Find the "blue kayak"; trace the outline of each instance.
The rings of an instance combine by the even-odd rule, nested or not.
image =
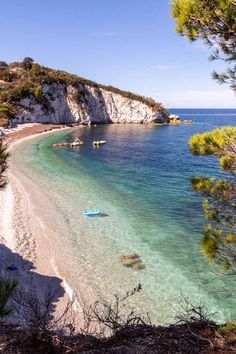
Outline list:
[[[84,211],[83,214],[87,216],[96,216],[101,215],[101,212],[98,210],[87,210],[89,211]]]

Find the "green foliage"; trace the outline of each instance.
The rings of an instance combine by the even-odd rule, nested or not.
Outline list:
[[[11,116],[12,113],[10,108],[6,105],[0,105],[0,112],[6,114],[7,116]]]
[[[236,335],[236,323],[231,321],[227,321],[227,322],[221,325],[220,328],[221,332],[226,333],[229,331],[235,333]]]
[[[0,93],[0,101],[5,102],[12,103],[16,103],[20,101],[22,99],[29,97],[31,93],[31,89],[33,85],[31,81],[26,81],[24,82],[13,86],[8,89],[7,90]]]
[[[210,224],[206,225],[204,229],[204,237],[201,243],[201,252],[211,261],[219,263],[226,270],[236,270],[236,186],[234,182],[236,171],[236,127],[227,127],[201,134],[197,134],[190,139],[190,149],[194,155],[215,155],[219,160],[222,170],[232,173],[233,179],[229,180],[217,180],[214,178],[202,177],[196,176],[192,178],[192,185],[194,190],[202,194],[205,198],[203,204],[204,215],[206,219],[210,221]]]
[[[216,129],[212,131],[201,134],[197,134],[193,136],[190,140],[190,149],[193,155],[216,155],[219,159],[221,166],[224,171],[228,171],[232,172],[235,171],[236,165],[236,127],[225,127],[220,129]]]
[[[8,68],[8,64],[4,61],[0,61],[0,70],[4,70]]]
[[[31,69],[31,74],[36,76],[40,76],[43,72],[43,70],[42,66],[36,63],[33,63]]]
[[[9,300],[13,293],[17,285],[17,282],[15,281],[11,281],[4,278],[0,278],[0,317],[4,317],[9,316],[12,312],[13,311],[12,308],[7,305],[9,301]]]
[[[232,321],[227,321],[226,323],[222,324],[219,328],[220,332],[227,338],[227,341],[231,342],[231,341],[235,342],[236,338],[236,323]]]
[[[0,127],[4,127],[8,125],[9,123],[10,118],[12,117],[13,113],[10,107],[6,105],[1,105],[0,103]]]
[[[29,57],[25,57],[23,61],[22,62],[22,67],[26,70],[30,70],[32,67],[34,61],[33,59]]]
[[[0,80],[2,80],[6,82],[11,82],[16,78],[16,74],[15,73],[8,70],[4,70],[0,71]]]
[[[204,41],[208,47],[214,48],[209,60],[214,60],[219,59],[224,61],[228,64],[232,64],[230,68],[229,66],[224,73],[220,74],[213,72],[213,78],[217,80],[219,83],[223,83],[227,82],[231,86],[233,90],[236,90],[236,68],[235,64],[236,58],[236,2],[233,0],[172,0],[172,15],[176,22],[176,28],[177,32],[186,37],[192,41],[199,39]]]
[[[44,96],[43,89],[41,85],[39,85],[39,87],[38,85],[34,91],[34,95],[37,101],[40,102],[43,100]]]

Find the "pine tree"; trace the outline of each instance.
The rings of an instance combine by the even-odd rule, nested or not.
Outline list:
[[[201,251],[209,260],[220,264],[224,269],[235,272],[236,270],[236,186],[235,182],[236,172],[236,127],[227,127],[220,129],[216,129],[210,132],[194,135],[190,140],[190,146],[191,152],[195,155],[215,155],[219,160],[223,172],[228,172],[231,178],[218,180],[214,178],[196,176],[192,178],[192,182],[193,188],[204,196],[203,208],[205,217],[210,223],[204,227],[204,236],[201,245]]]

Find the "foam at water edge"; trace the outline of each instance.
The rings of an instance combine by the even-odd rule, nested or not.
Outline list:
[[[54,257],[53,257],[50,259],[50,263],[52,267],[54,272],[59,279],[62,279],[63,285],[64,288],[71,302],[72,300],[73,302],[73,309],[77,312],[78,312],[82,313],[83,311],[82,307],[76,299],[77,296],[75,292],[70,286],[67,281],[63,278],[61,276],[58,270]]]

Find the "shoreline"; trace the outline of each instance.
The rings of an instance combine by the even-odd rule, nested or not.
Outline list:
[[[18,195],[23,196],[20,201],[15,192],[14,207],[23,212],[18,218],[18,223],[23,224],[23,228],[19,230],[18,242],[16,251],[22,255],[23,260],[18,260],[26,269],[21,276],[27,287],[27,280],[33,272],[34,281],[39,285],[50,282],[50,277],[57,281],[64,293],[60,295],[60,300],[56,300],[57,314],[63,307],[62,303],[76,295],[79,304],[84,305],[89,300],[93,302],[103,293],[109,300],[112,295],[113,289],[129,289],[135,281],[144,284],[144,289],[138,301],[134,300],[139,311],[148,312],[150,307],[155,315],[161,309],[152,294],[165,294],[167,302],[162,303],[168,308],[170,320],[165,317],[166,311],[155,317],[156,323],[167,323],[174,318],[175,308],[172,304],[176,304],[178,295],[176,290],[180,281],[183,287],[187,286],[193,299],[204,298],[214,311],[221,300],[209,295],[209,289],[202,289],[197,291],[195,283],[183,272],[181,267],[176,269],[168,257],[171,253],[164,254],[144,248],[143,244],[133,236],[132,223],[126,223],[126,216],[123,209],[119,209],[120,203],[116,204],[116,191],[112,203],[103,196],[107,189],[102,186],[91,176],[79,172],[77,178],[72,178],[74,170],[72,166],[67,173],[67,164],[60,164],[60,158],[54,160],[53,155],[47,147],[54,142],[58,142],[56,136],[47,137],[48,141],[32,135],[28,135],[24,139],[33,139],[24,145],[23,138],[10,142],[13,149],[10,168],[12,185],[16,185],[17,179],[23,184],[24,190],[18,190]],[[92,202],[105,210],[109,210],[111,218],[95,220],[91,223],[80,217],[85,205],[92,206],[88,201],[89,195],[88,190],[92,186],[93,195]],[[134,272],[122,267],[118,261],[118,255],[136,252],[142,256],[147,268],[144,272]],[[16,239],[14,232],[16,224],[9,228],[8,242]],[[158,224],[157,231],[162,232],[162,223]],[[160,282],[155,283],[155,274],[159,275]],[[24,266],[24,258],[32,264]],[[66,174],[62,179],[60,174],[56,174],[61,171]],[[7,197],[12,202],[12,194],[12,190]],[[73,131],[72,135],[76,136],[82,133]],[[183,232],[181,224],[176,232]],[[174,224],[170,223],[169,234],[172,230]],[[42,152],[42,162],[46,156],[45,163],[40,164]],[[70,220],[67,226],[65,221],[67,216]],[[64,210],[66,204],[65,214],[56,211]],[[19,143],[23,143],[20,147],[13,148]],[[191,247],[190,251],[193,256],[195,251]],[[78,243],[75,241],[78,234]],[[79,319],[81,314],[77,311]],[[196,263],[199,268],[201,263]],[[224,316],[223,311],[219,316]],[[167,217],[166,221],[171,220]]]
[[[84,287],[88,284],[86,280],[79,285],[75,285],[74,281],[71,277],[67,278],[68,274],[64,274],[62,258],[58,258],[57,247],[57,241],[61,235],[53,229],[53,224],[50,219],[52,217],[45,212],[43,201],[47,202],[47,196],[40,192],[37,187],[38,184],[26,177],[22,171],[17,159],[14,160],[14,151],[20,145],[27,141],[41,136],[45,136],[57,131],[64,129],[74,129],[70,126],[47,126],[39,124],[27,124],[25,128],[14,131],[7,135],[5,139],[8,143],[8,148],[10,154],[8,174],[9,178],[8,191],[12,196],[12,209],[19,212],[15,221],[15,212],[8,216],[9,219],[14,220],[12,227],[12,239],[16,246],[13,251],[18,253],[22,259],[17,261],[21,268],[27,269],[22,272],[18,271],[18,276],[20,281],[24,287],[28,287],[33,274],[33,284],[39,297],[42,298],[43,291],[53,279],[60,288],[61,295],[53,304],[56,309],[53,316],[58,317],[63,311],[69,300],[75,299],[72,309],[78,316],[78,327],[81,327],[83,322],[82,311],[82,306],[86,304],[84,293]],[[126,272],[127,289],[134,280],[128,270],[124,269],[122,273]],[[8,259],[14,261],[14,256],[8,253]],[[25,260],[30,263],[27,267],[23,267]],[[120,268],[120,263],[115,262],[114,267]],[[114,251],[113,258],[117,256]],[[0,258],[1,256],[1,247],[0,249]]]
[[[12,144],[21,141],[26,138],[29,137],[37,136],[42,134],[46,134],[59,130],[73,128],[72,126],[62,124],[62,125],[45,124],[37,123],[24,123],[26,124],[21,124],[14,128],[4,129],[5,135],[3,136],[3,140],[5,141],[9,148],[11,148]]]
[[[8,173],[11,188],[13,196],[14,209],[21,211],[17,221],[13,226],[13,233],[18,233],[18,235],[13,234],[13,239],[17,240],[15,252],[21,255],[24,260],[19,260],[20,268],[26,259],[31,263],[26,270],[19,275],[20,280],[26,288],[31,281],[32,273],[34,278],[33,283],[37,293],[42,299],[43,291],[53,280],[60,288],[61,295],[53,304],[56,309],[53,314],[55,318],[59,317],[65,308],[68,302],[74,299],[73,308],[72,306],[73,314],[77,314],[77,322],[76,327],[80,328],[83,327],[83,313],[82,306],[92,303],[100,296],[100,286],[95,283],[95,288],[88,291],[87,288],[90,277],[86,272],[83,272],[82,281],[78,284],[75,280],[75,275],[64,272],[63,256],[64,250],[60,244],[60,231],[57,227],[57,225],[53,226],[53,215],[44,207],[48,201],[47,195],[41,192],[36,183],[24,174],[24,170],[18,162],[20,157],[19,153],[14,154],[15,147],[18,150],[18,145],[23,144],[25,141],[40,137],[38,134],[27,134],[11,141],[9,147],[11,154]],[[111,265],[116,270],[112,272],[117,275],[119,281],[123,283],[123,276],[126,274],[125,278],[126,288],[137,285],[135,284],[142,274],[138,273],[133,276],[128,269],[122,267],[118,261]],[[112,250],[111,259],[114,260],[118,256],[116,251],[110,248],[112,241],[110,240],[109,245],[105,243],[109,250]],[[43,131],[43,136],[53,133],[55,128],[51,131]],[[84,297],[85,289],[89,296],[89,298]],[[109,293],[112,297],[113,292],[109,286]],[[102,256],[104,248],[100,248],[100,255]],[[97,237],[97,241],[102,244],[104,242]],[[106,258],[106,262],[110,265],[110,258]],[[103,285],[107,288],[108,282],[106,281]],[[70,127],[65,127],[65,129],[73,129]],[[78,273],[82,268],[78,267]],[[74,269],[71,265],[69,269]],[[119,268],[119,272],[115,273]]]
[[[22,180],[20,174],[13,160],[14,154],[14,149],[20,144],[27,140],[36,138],[40,135],[47,135],[60,130],[72,129],[72,126],[56,125],[34,124],[27,124],[16,129],[8,131],[4,137],[4,140],[7,144],[10,155],[7,172],[8,184],[5,190],[0,192],[0,269],[1,275],[11,279],[17,279],[20,285],[23,289],[32,291],[36,293],[38,298],[42,300],[49,287],[55,288],[56,292],[56,297],[53,302],[53,316],[57,317],[61,315],[68,302],[73,300],[75,294],[73,289],[69,285],[60,275],[57,270],[56,262],[52,254],[50,254],[50,242],[43,222],[34,210],[35,206],[30,199],[30,193],[26,189]],[[81,311],[81,307],[74,301],[73,308],[76,312]],[[6,270],[11,265],[15,265],[18,269],[15,271]]]

